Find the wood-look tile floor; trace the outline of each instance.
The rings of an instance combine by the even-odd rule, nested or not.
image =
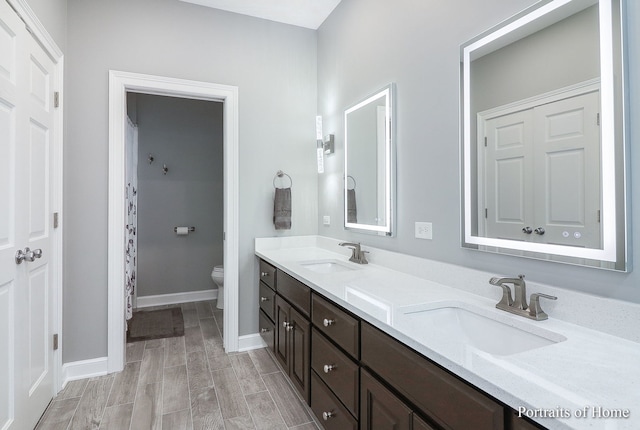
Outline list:
[[[225,354],[222,340],[222,312],[215,307],[215,301],[182,304],[185,327],[185,336],[126,344],[126,367],[122,372],[94,378],[72,381],[54,398],[37,426],[37,430],[113,429],[118,430],[135,430],[158,429],[170,430],[239,429],[281,429],[318,430],[309,408],[302,402],[267,349],[260,349],[242,353]]]

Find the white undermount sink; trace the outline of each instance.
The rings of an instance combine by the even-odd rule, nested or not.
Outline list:
[[[517,326],[512,324],[515,317],[508,316],[504,317],[505,322],[497,320],[503,319],[491,313],[482,311],[462,302],[449,302],[422,306],[409,306],[399,309],[403,315],[399,323],[411,329],[422,331],[425,338],[451,344],[461,344],[470,346],[493,355],[510,355],[551,345],[566,340],[564,336],[542,328],[527,326],[534,323],[523,322]]]
[[[303,267],[314,272],[319,273],[334,273],[355,270],[355,268],[350,266],[348,263],[337,260],[329,259],[325,260],[308,261],[300,263]]]

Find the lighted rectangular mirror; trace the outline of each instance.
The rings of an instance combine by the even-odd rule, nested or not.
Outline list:
[[[379,91],[345,110],[345,164],[344,187],[344,212],[345,228],[368,233],[391,236],[393,232],[393,212],[394,164],[393,109],[394,87],[392,83]]]
[[[622,271],[630,270],[628,255],[626,155],[627,148],[625,68],[623,30],[624,0],[544,0],[464,44],[461,49],[462,205],[462,245],[467,248]]]

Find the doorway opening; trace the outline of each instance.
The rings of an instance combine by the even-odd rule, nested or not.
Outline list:
[[[237,87],[194,81],[115,71],[110,71],[109,154],[109,242],[108,283],[108,372],[120,371],[124,367],[126,327],[125,320],[126,301],[125,296],[125,232],[126,220],[125,195],[126,191],[125,174],[126,167],[125,140],[127,117],[127,93],[146,94],[218,102],[222,103],[223,177],[223,263],[225,275],[224,314],[224,347],[227,352],[238,351],[238,139]]]

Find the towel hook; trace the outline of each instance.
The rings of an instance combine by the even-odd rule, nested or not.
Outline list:
[[[273,184],[274,188],[278,188],[276,185],[276,178],[281,178],[284,176],[286,176],[289,180],[290,183],[289,188],[292,187],[292,179],[289,175],[285,173],[281,170],[279,170],[276,174],[273,179]],[[285,188],[287,187],[283,187],[281,188]]]

